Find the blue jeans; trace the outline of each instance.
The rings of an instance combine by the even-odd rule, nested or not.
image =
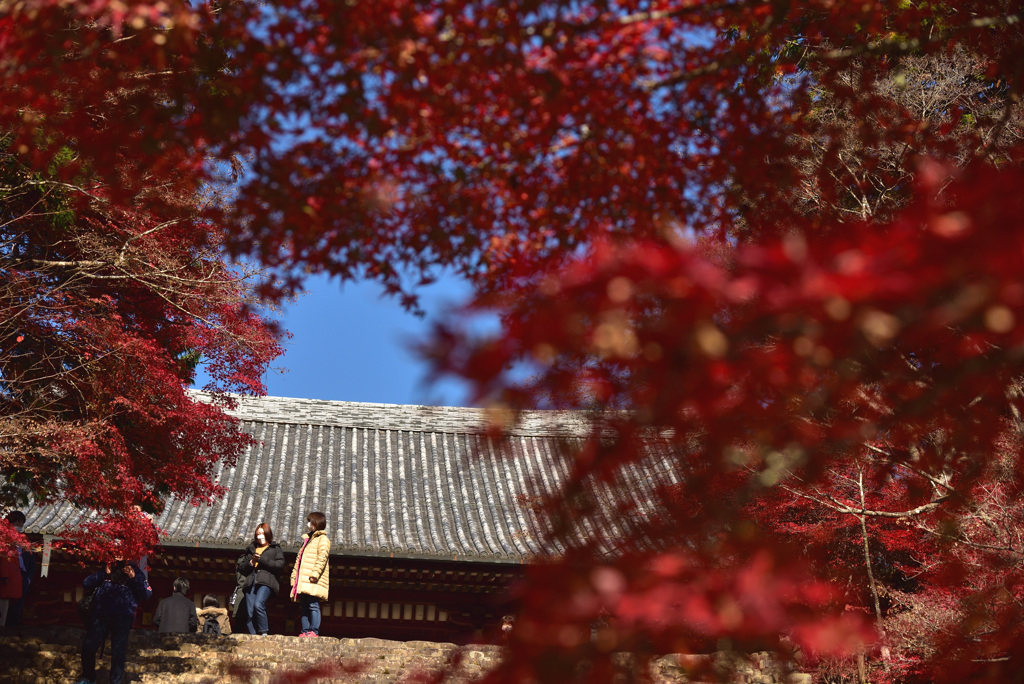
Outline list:
[[[128,639],[134,618],[127,616],[105,616],[95,615],[91,620],[83,641],[81,657],[83,678],[96,682],[96,653],[109,634],[111,643],[110,684],[122,684],[124,677]]]
[[[272,592],[270,587],[266,585],[258,585],[254,584],[246,589],[245,593],[248,610],[247,630],[251,634],[265,634],[269,633],[269,627],[266,604]]]
[[[301,608],[301,626],[303,634],[310,631],[318,635],[321,622],[321,610],[318,598],[305,594],[299,594],[298,597]]]

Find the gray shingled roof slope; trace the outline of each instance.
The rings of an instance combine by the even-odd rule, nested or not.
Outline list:
[[[256,441],[232,467],[221,466],[217,477],[228,493],[213,505],[196,507],[172,497],[155,523],[164,531],[165,546],[244,548],[260,520],[269,522],[283,547],[297,549],[308,512],[318,510],[325,512],[334,554],[520,563],[544,552],[539,540],[543,538],[529,504],[541,493],[553,491],[569,473],[565,459],[587,430],[580,413],[542,411],[525,413],[500,444],[484,435],[493,415],[481,409],[393,405],[265,397],[241,398],[235,414]],[[28,510],[27,531],[55,534],[81,520],[81,513],[65,504]],[[596,487],[595,495],[609,513],[582,524],[577,532],[581,539],[595,534],[611,540],[623,534],[609,488]],[[641,501],[649,499],[651,476],[629,468],[621,474],[630,480]]]

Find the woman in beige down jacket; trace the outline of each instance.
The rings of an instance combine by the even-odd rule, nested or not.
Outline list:
[[[327,600],[329,587],[329,564],[330,542],[324,530],[326,526],[326,518],[323,512],[312,512],[307,517],[308,533],[303,535],[303,544],[297,556],[291,577],[291,597],[293,601],[299,601],[301,608],[301,637],[318,637],[321,621],[320,600]]]

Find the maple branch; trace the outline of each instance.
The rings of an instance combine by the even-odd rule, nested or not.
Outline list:
[[[176,74],[173,70],[163,70],[165,71],[145,72],[147,73],[132,74],[128,76],[129,79],[135,81],[142,81],[151,79],[160,76],[167,76]]]
[[[45,187],[54,187],[61,188],[84,195],[94,201],[103,204],[108,204],[110,200],[93,194],[80,186],[68,183],[58,181],[42,180],[28,180],[17,186],[9,186],[4,188],[0,188],[0,190],[15,190],[24,187],[38,186]]]
[[[769,4],[770,0],[750,0],[748,1],[732,2],[728,1],[708,4],[696,4],[688,2],[674,9],[642,11],[622,16],[609,12],[597,16],[591,20],[581,23],[563,25],[559,28],[567,32],[578,35],[602,27],[625,27],[640,23],[662,21],[690,15],[703,15],[712,14],[729,9],[741,9],[745,7],[754,7],[765,4]],[[538,31],[543,35],[551,35],[559,25],[557,20],[549,20],[539,24],[532,24],[525,27],[524,33],[528,36],[534,36]],[[489,45],[494,41],[482,42],[479,43]]]
[[[154,292],[170,306],[186,316],[202,323],[211,329],[221,329],[226,330],[223,326],[213,322],[206,318],[194,312],[190,311],[180,304],[174,301],[167,296],[164,291],[165,288],[154,287]],[[241,337],[231,333],[232,337],[240,338]]]
[[[640,12],[618,18],[613,22],[623,26],[650,21],[657,21],[684,16],[688,14],[703,14],[714,13],[728,9],[740,9],[746,7],[754,7],[765,4],[770,4],[770,0],[751,0],[747,2],[723,2],[697,5],[689,4],[670,10],[656,10]]]
[[[945,540],[951,540],[963,545],[982,550],[997,552],[1004,552],[1017,555],[1021,555],[1021,551],[1016,547],[1009,543],[1001,545],[989,544],[972,540],[965,534],[951,535],[947,532],[943,532],[918,523],[915,527],[937,538]]]
[[[811,61],[840,61],[867,54],[903,55],[918,51],[923,48],[943,44],[962,32],[975,29],[993,28],[1013,25],[1021,21],[1021,16],[1017,14],[974,19],[958,27],[942,33],[937,37],[930,37],[924,40],[917,38],[906,40],[890,38],[864,43],[854,47],[834,50],[820,54],[810,53],[806,58]]]
[[[95,356],[87,360],[47,375],[34,376],[31,380],[35,383],[42,381],[49,381],[56,380],[63,377],[72,375],[76,372],[86,368],[110,356],[116,355],[117,352],[123,350],[126,345],[122,343],[116,347],[104,352],[97,352]],[[14,378],[15,383],[18,379]]]
[[[113,265],[109,261],[90,260],[58,261],[39,259],[31,259],[29,263],[44,267],[71,268],[79,269],[92,268],[96,268]]]
[[[784,484],[781,485],[787,491],[797,496],[817,503],[840,513],[852,515],[865,515],[870,517],[893,518],[905,518],[914,517],[935,509],[953,497],[944,496],[912,509],[901,511],[888,511],[868,509],[863,507],[851,506],[840,501],[828,494],[824,494],[815,488],[819,495],[826,499],[819,498]]]
[[[946,498],[954,497],[966,504],[969,510],[976,515],[996,535],[1002,534],[1002,530],[998,526],[982,509],[980,503],[960,492],[946,481],[903,461],[895,461],[897,465],[931,482],[934,486],[939,487],[949,492]],[[873,445],[867,444],[868,449],[892,458],[890,454]]]
[[[875,611],[880,633],[884,634],[883,620],[878,593],[873,571],[870,554],[869,537],[866,521],[866,505],[864,488],[863,483],[863,469],[858,469],[858,484],[861,506],[861,510],[858,518],[862,534],[865,563],[868,578],[869,586],[873,599]]]
[[[983,508],[983,503],[971,497],[966,496],[946,481],[918,468],[904,462],[896,462],[897,465],[931,482],[935,487],[943,489],[949,493],[937,501],[954,498],[964,503],[970,512],[998,538],[1006,535],[1006,531],[1001,528]],[[961,530],[953,536],[947,531],[939,531],[920,522],[916,522],[915,527],[937,538],[954,541],[965,546],[985,551],[1009,553],[1020,555],[1019,549],[1010,542],[999,544],[986,543],[973,540],[965,531]],[[869,450],[891,458],[891,454],[873,445],[867,444]]]
[[[797,65],[803,62],[839,62],[863,55],[907,55],[925,48],[936,47],[964,32],[972,30],[1013,25],[1021,21],[1021,15],[1009,15],[976,19],[943,33],[938,36],[925,39],[914,38],[909,40],[890,38],[867,42],[851,48],[836,49],[821,53],[815,53],[809,45],[797,60],[786,60],[786,63]],[[683,71],[678,71],[664,79],[653,79],[641,83],[641,88],[650,91],[673,86],[714,73],[725,67],[736,67],[745,64],[749,55],[739,55],[727,62],[715,61],[700,67]]]
[[[662,88],[675,86],[687,81],[705,76],[720,71],[725,63],[715,60],[705,65],[682,72],[678,72],[665,79],[651,79],[640,83],[641,88],[648,91],[653,91]],[[744,60],[736,60],[735,63],[740,64]]]
[[[125,256],[128,248],[133,241],[144,237],[168,227],[174,226],[186,219],[173,219],[159,224],[150,229],[126,239],[120,251],[115,265],[122,265],[125,261]]]
[[[993,127],[990,134],[990,138],[985,144],[979,152],[979,155],[988,158],[1003,131],[1008,123],[1014,108],[1019,102],[1019,97],[1015,92],[1005,103],[1002,114],[999,120]]]
[[[0,223],[0,229],[5,228],[17,222],[37,217],[59,215],[59,211],[36,212],[35,209],[43,203],[50,191],[46,191],[40,196],[34,199],[29,207],[13,216],[10,220]],[[16,191],[20,191],[27,185],[23,183],[17,186],[12,186],[0,187],[0,192],[12,193]],[[5,198],[8,202],[12,201],[15,197],[9,196]],[[25,194],[19,192],[18,196]]]

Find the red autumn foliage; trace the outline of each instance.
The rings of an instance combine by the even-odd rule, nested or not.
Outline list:
[[[376,279],[414,306],[414,288],[448,267],[472,280],[478,295],[464,315],[496,314],[501,330],[481,337],[459,317],[442,322],[424,350],[440,373],[456,373],[475,383],[480,401],[612,410],[581,451],[565,496],[542,501],[556,537],[566,521],[601,515],[582,493],[595,481],[615,484],[621,468],[649,462],[653,435],[672,477],[653,482],[644,509],[621,508],[626,538],[609,540],[620,554],[600,557],[601,540],[530,570],[507,659],[492,681],[611,678],[613,649],[657,653],[709,642],[800,648],[807,654],[867,652],[878,678],[1011,681],[1022,669],[1019,591],[1020,391],[1024,274],[1021,2],[948,3],[623,0],[616,2],[422,0],[114,3],[27,0],[0,11],[0,130],[9,131],[17,164],[76,186],[83,172],[103,183],[108,201],[158,221],[178,215],[180,192],[145,193],[145,187],[191,188],[228,168],[238,172],[232,192],[202,210],[232,253],[256,256],[285,278],[262,288],[270,296],[297,286],[307,270]],[[130,399],[123,410],[145,416]]]
[[[63,535],[59,543],[90,559],[138,558],[158,544],[158,532],[148,514],[161,510],[168,494],[199,504],[220,493],[214,478],[218,462],[232,462],[249,442],[224,410],[224,402],[203,402],[187,392],[200,360],[210,369],[210,390],[263,393],[262,377],[269,363],[282,352],[274,326],[259,313],[252,275],[227,263],[219,249],[217,228],[195,219],[202,196],[170,185],[149,187],[143,195],[159,197],[169,214],[145,209],[146,197],[136,197],[129,206],[116,206],[105,186],[83,172],[74,184],[55,180],[52,172],[32,170],[10,152],[0,152],[1,208],[5,220],[0,229],[0,468],[3,478],[3,508],[22,506],[29,497],[34,504],[65,503],[99,514]],[[25,541],[6,524],[0,527],[0,548]],[[81,152],[68,146],[68,156]]]

